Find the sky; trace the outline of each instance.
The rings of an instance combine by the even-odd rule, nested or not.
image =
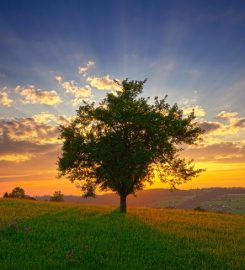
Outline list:
[[[142,95],[152,97],[156,96],[163,97],[167,94],[169,104],[178,103],[186,115],[194,108],[199,126],[206,130],[202,142],[185,150],[185,157],[195,159],[196,167],[207,169],[197,178],[179,187],[183,189],[214,187],[245,187],[245,13],[245,1],[206,0],[202,1],[169,1],[139,1],[135,0],[127,1],[94,0],[84,1],[45,1],[0,0],[0,194],[19,186],[23,187],[28,194],[35,195],[50,194],[59,189],[65,194],[81,194],[80,190],[66,179],[57,179],[57,159],[60,154],[61,144],[59,137],[58,125],[68,123],[83,100],[99,102],[108,93],[116,90],[114,79],[122,80],[126,78],[139,80],[148,79]],[[157,182],[150,188],[167,188],[162,183]]]

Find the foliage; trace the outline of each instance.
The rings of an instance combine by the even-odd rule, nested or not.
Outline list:
[[[136,269],[148,270],[171,269],[188,270],[192,269],[233,270],[243,270],[245,263],[244,251],[245,247],[245,215],[238,215],[220,214],[187,210],[137,208],[129,207],[127,217],[121,215],[112,207],[62,203],[62,204],[47,202],[19,200],[0,199],[0,270],[39,269],[79,269],[88,270],[92,269],[123,270],[127,269],[131,270]]]
[[[27,196],[26,194],[25,199],[30,200],[35,200],[37,199],[28,195]]]
[[[36,199],[28,195],[26,195],[24,189],[20,187],[15,187],[12,191],[11,193],[5,192],[3,196],[3,198],[16,198],[21,199],[36,200]]]
[[[50,201],[60,202],[64,201],[64,195],[60,192],[62,191],[55,191],[53,195],[52,197],[51,195]]]
[[[26,198],[26,195],[24,189],[20,187],[16,187],[11,191],[13,192],[9,193],[8,197],[11,198],[17,198],[22,199]]]
[[[9,196],[8,192],[5,192],[3,196],[3,198],[8,198]]]
[[[149,104],[149,98],[140,97],[146,81],[128,81],[127,79],[121,82],[121,91],[107,94],[106,98],[97,106],[93,103],[86,103],[78,109],[76,117],[69,125],[60,127],[63,142],[62,154],[58,162],[58,168],[61,176],[67,176],[72,182],[79,180],[79,185],[85,196],[94,196],[96,189],[103,191],[109,189],[121,196],[121,212],[126,212],[126,197],[130,194],[134,194],[139,190],[143,189],[146,183],[152,183],[157,176],[163,182],[168,182],[173,190],[177,185],[187,181],[202,171],[194,169],[192,162],[180,157],[181,146],[195,143],[203,131],[196,125],[194,111],[185,118],[182,110],[178,108],[177,104],[170,106],[166,101],[167,96],[163,99],[155,98],[153,104]]]
[[[198,206],[193,209],[196,211],[203,212],[207,211],[205,209],[200,206]]]

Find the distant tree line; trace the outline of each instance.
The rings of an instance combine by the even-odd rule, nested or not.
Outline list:
[[[20,187],[15,187],[10,193],[6,192],[4,193],[3,198],[10,198],[23,199],[32,200],[36,200],[36,199],[26,194],[24,189]],[[61,191],[55,191],[51,197],[50,195],[50,201],[55,202],[63,202],[64,200],[64,194],[61,193]]]
[[[23,188],[19,187],[15,187],[10,193],[6,192],[4,193],[3,198],[12,198],[23,199],[36,200],[35,198],[25,194],[25,192]],[[50,201],[59,202],[60,202],[64,201],[64,194],[61,193],[61,191],[55,191],[51,197],[50,195]]]
[[[23,199],[36,200],[36,199],[28,195],[26,195],[24,189],[20,187],[15,187],[10,193],[6,192],[4,193],[3,198],[14,198]]]

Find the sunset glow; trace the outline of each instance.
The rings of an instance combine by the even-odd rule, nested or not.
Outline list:
[[[89,1],[85,4],[81,1],[59,1],[16,1],[14,6],[3,0],[0,5],[0,197],[6,191],[10,191],[17,186],[23,187],[27,194],[34,195],[50,194],[59,189],[65,194],[81,195],[81,191],[65,178],[57,178],[57,159],[60,154],[61,145],[58,126],[69,122],[75,114],[82,100],[98,102],[109,92],[120,90],[119,86],[114,80],[120,81],[126,78],[138,80],[148,78],[143,95],[152,99],[156,96],[163,98],[168,93],[167,101],[171,104],[178,103],[185,115],[195,111],[198,125],[206,131],[202,139],[197,145],[186,148],[183,155],[190,159],[195,159],[196,167],[207,169],[200,176],[187,183],[180,185],[181,189],[216,187],[245,187],[245,51],[245,41],[244,28],[245,22],[244,3],[236,6],[236,1],[224,1],[220,4],[209,1],[163,1]],[[154,185],[146,188],[169,188],[157,180]]]

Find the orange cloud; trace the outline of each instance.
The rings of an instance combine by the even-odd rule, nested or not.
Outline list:
[[[230,120],[236,118],[238,114],[237,112],[232,112],[222,111],[216,115],[216,118],[227,120]]]
[[[0,105],[8,107],[12,107],[11,106],[13,103],[13,101],[9,96],[7,89],[7,87],[4,87],[0,92]]]
[[[0,154],[0,161],[17,162],[15,163],[23,162],[29,160],[33,157],[33,155],[27,154],[19,154],[13,153],[15,154]]]
[[[241,119],[236,119],[236,120],[233,125],[234,127],[241,128],[245,128],[245,118],[239,118]]]
[[[52,121],[56,121],[56,118],[58,118],[54,115],[48,112],[41,112],[41,113],[34,115],[33,118],[36,123],[50,123]]]
[[[107,75],[103,77],[88,77],[87,80],[90,84],[91,86],[100,90],[106,90],[117,91],[121,91],[122,89],[122,87],[113,79],[108,76],[110,75]],[[119,81],[118,79],[117,81]]]
[[[62,101],[61,99],[55,90],[45,90],[35,89],[37,88],[33,85],[31,85],[24,87],[18,86],[15,88],[18,93],[24,98],[23,102],[25,103],[36,104],[40,104],[53,105],[61,103]]]
[[[33,118],[36,123],[45,124],[52,124],[56,126],[59,125],[63,124],[68,124],[70,120],[74,118],[74,116],[59,115],[55,115],[48,112],[41,112],[41,113],[34,115]]]
[[[195,116],[200,117],[205,116],[206,113],[204,109],[200,106],[197,105],[193,107],[187,107],[183,108],[183,113],[186,115],[190,114],[194,109]]]
[[[77,85],[73,80],[69,81],[64,81],[63,77],[61,76],[56,76],[55,78],[63,89],[68,93],[72,93],[75,97],[75,99],[73,99],[72,104],[75,105],[79,104],[84,98],[88,98],[91,97],[91,87],[88,85],[82,86],[82,87]]]

